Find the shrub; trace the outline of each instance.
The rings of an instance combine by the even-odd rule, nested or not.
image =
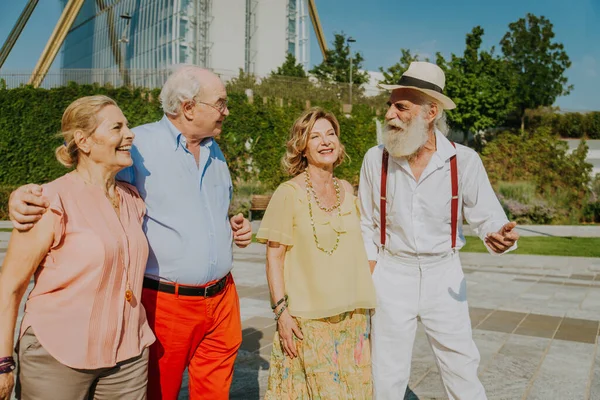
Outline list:
[[[591,139],[600,139],[600,112],[591,112],[584,115],[584,126],[587,137]]]
[[[567,113],[563,114],[559,114],[558,123],[558,133],[561,137],[570,138],[582,138],[584,135],[584,119],[582,113]]]
[[[503,197],[509,199],[518,201],[525,204],[530,204],[535,200],[536,196],[536,187],[534,183],[522,181],[520,182],[499,182],[497,186],[498,186],[498,193]]]
[[[556,211],[552,220],[556,223],[577,221],[589,195],[589,185],[592,166],[585,161],[587,153],[587,146],[584,140],[577,149],[569,154],[566,143],[555,137],[548,128],[540,128],[534,132],[521,134],[512,132],[504,132],[497,135],[494,140],[487,145],[482,154],[482,158],[492,184],[496,186],[501,182],[528,182],[535,186],[535,191],[538,199],[543,199],[546,205]],[[516,188],[510,187],[513,192]]]
[[[9,220],[8,211],[8,202],[10,194],[16,187],[12,186],[0,185],[0,220]]]

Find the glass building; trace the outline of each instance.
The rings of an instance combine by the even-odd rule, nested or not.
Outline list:
[[[293,54],[308,69],[308,37],[306,0],[85,0],[81,10],[66,38],[62,50],[62,69],[68,80],[116,84],[129,83],[140,86],[155,87],[162,85],[169,67],[174,64],[189,63],[212,69],[226,77],[237,75],[240,69],[261,76],[267,74],[283,63],[287,51]],[[60,0],[64,7],[68,0]]]

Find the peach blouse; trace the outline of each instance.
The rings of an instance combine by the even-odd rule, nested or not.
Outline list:
[[[145,311],[140,301],[144,273],[148,255],[148,244],[142,228],[145,206],[136,189],[128,184],[117,182],[117,190],[120,196],[120,220],[100,187],[89,185],[75,173],[69,173],[43,186],[43,192],[50,202],[49,210],[57,215],[54,232],[54,241],[49,252],[35,273],[35,285],[27,300],[21,328],[21,335],[31,327],[42,346],[56,359],[69,367],[81,369],[94,369],[114,366],[119,362],[137,356],[156,339],[147,323]],[[129,303],[125,300],[128,281],[134,296]]]

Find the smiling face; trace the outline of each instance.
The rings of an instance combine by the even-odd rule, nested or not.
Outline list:
[[[96,115],[97,123],[97,127],[93,133],[89,136],[85,137],[83,132],[79,131],[75,132],[75,141],[81,152],[89,161],[102,165],[110,170],[118,171],[126,167],[131,166],[133,162],[130,153],[134,137],[133,133],[128,126],[128,122],[119,107],[112,105],[107,105],[100,110]]]
[[[340,155],[341,150],[339,138],[331,122],[328,119],[322,118],[316,121],[307,138],[307,142],[304,154],[309,164],[322,168],[333,168]]]

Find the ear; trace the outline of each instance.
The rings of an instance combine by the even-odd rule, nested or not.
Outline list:
[[[190,100],[182,102],[181,107],[181,111],[184,116],[187,120],[193,120],[194,118],[194,109],[196,104],[193,100]]]
[[[441,110],[439,108],[437,103],[436,102],[432,102],[430,105],[429,113],[428,114],[427,119],[429,123],[433,122],[435,119],[435,118]]]
[[[79,150],[85,154],[89,154],[91,152],[91,148],[92,142],[91,144],[90,136],[86,136],[82,131],[78,130],[74,132],[74,139],[75,143]]]

